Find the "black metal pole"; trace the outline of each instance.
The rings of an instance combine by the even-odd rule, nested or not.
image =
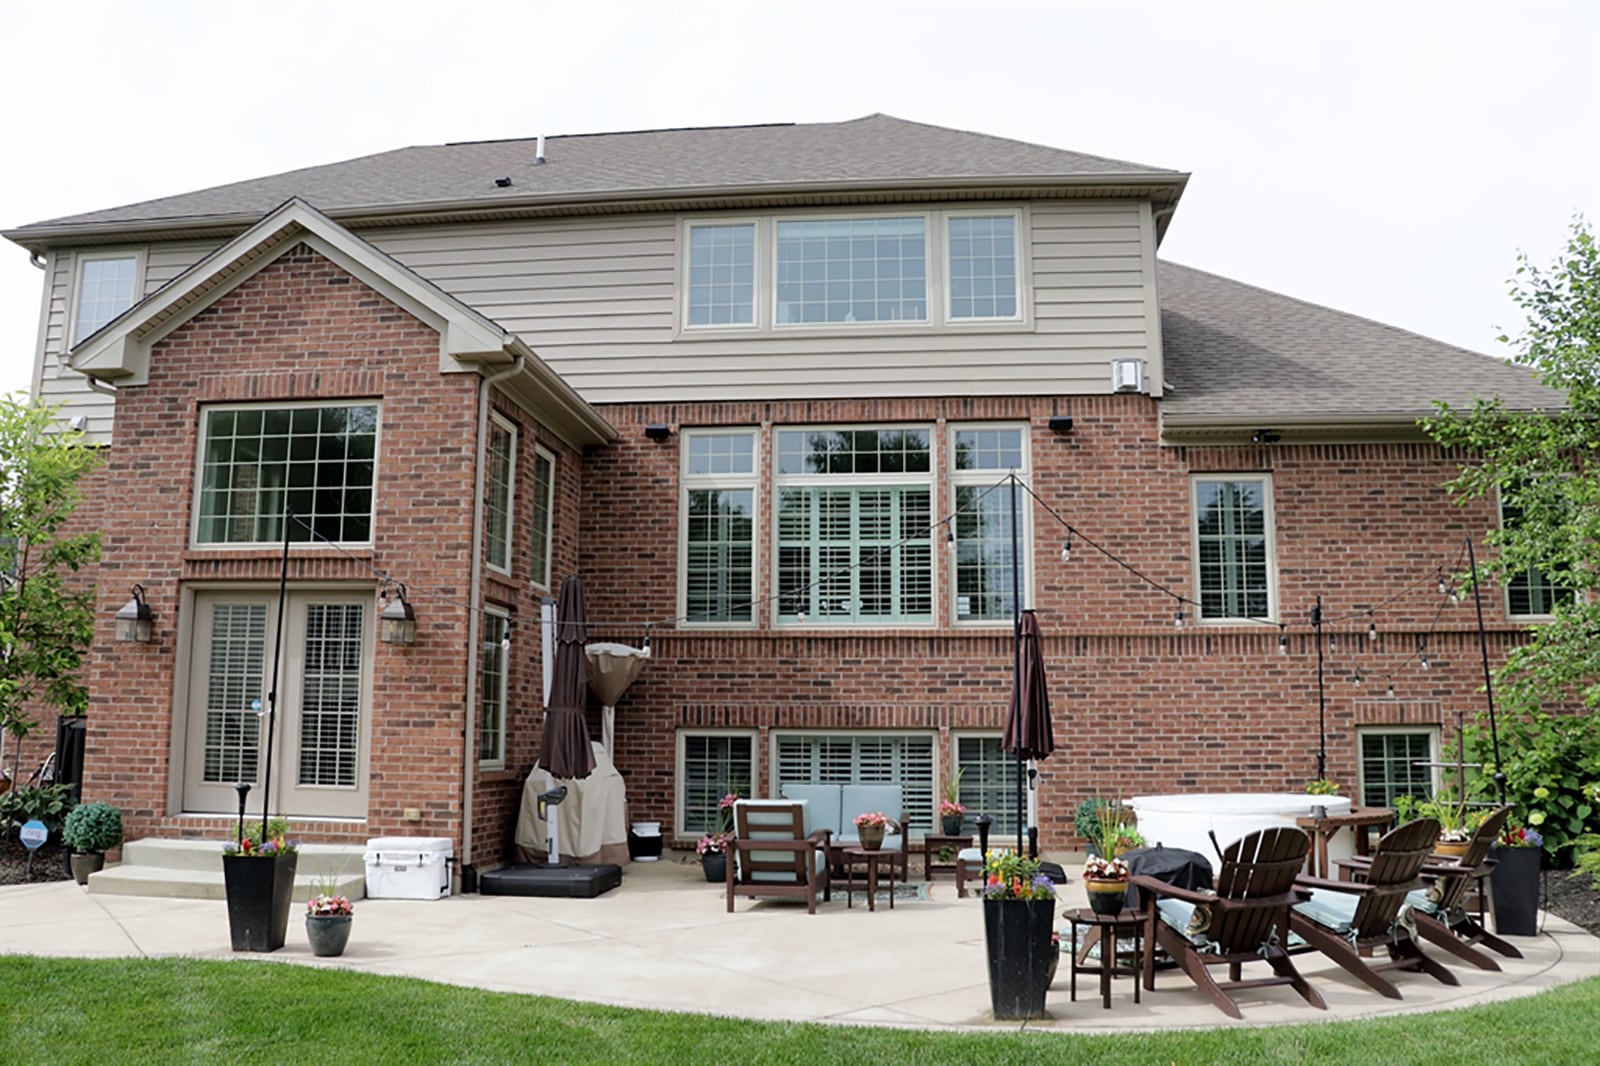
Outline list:
[[[1477,627],[1491,733],[1492,751],[1495,770],[1494,776],[1500,805],[1506,805],[1506,787],[1507,777],[1502,768],[1498,741],[1496,716],[1492,686],[1492,676],[1489,664],[1480,585],[1472,540],[1469,535],[1466,539],[1476,610]],[[1463,780],[1461,800],[1465,801],[1465,789]]]
[[[268,696],[267,733],[263,787],[263,813],[261,841],[264,845],[268,837],[269,810],[271,799],[270,784],[275,726],[275,713],[278,690],[286,598],[287,573],[290,541],[290,523],[294,515],[285,490],[284,537],[280,569],[280,582],[272,672]]]
[[[1314,628],[1317,648],[1317,676],[1319,719],[1319,747],[1317,759],[1317,777],[1319,781],[1326,780],[1326,737],[1325,714],[1324,653],[1322,626],[1323,622],[1322,603],[1320,593],[1312,610],[1311,620]]]
[[[1017,854],[1021,856],[1027,854],[1024,849],[1026,796],[1025,791],[1023,746],[1021,732],[1021,698],[1022,674],[1021,651],[1020,536],[1018,479],[1013,470],[1010,476],[1010,493],[1014,635],[1014,663],[1012,709],[1013,736],[1016,747],[1017,793]]]

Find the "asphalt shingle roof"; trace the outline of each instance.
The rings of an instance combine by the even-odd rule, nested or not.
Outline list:
[[[296,195],[327,212],[441,203],[513,201],[732,188],[777,188],[821,184],[900,184],[1033,178],[1059,180],[1123,177],[1183,182],[1187,175],[1174,171],[875,114],[845,122],[685,129],[547,137],[544,165],[536,165],[536,139],[488,141],[412,147],[38,223],[12,231],[19,236],[34,228],[222,216],[260,216]],[[498,178],[511,178],[509,187],[496,186]]]
[[[1434,412],[1432,400],[1468,407],[1475,397],[1499,397],[1510,407],[1522,409],[1554,408],[1562,405],[1561,395],[1539,384],[1528,369],[1387,325],[1163,260],[1157,267],[1167,388],[1160,405],[1167,424],[1234,417],[1343,420],[1352,418],[1409,419]]]

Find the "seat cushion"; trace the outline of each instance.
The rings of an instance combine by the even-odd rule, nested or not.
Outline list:
[[[1359,895],[1352,893],[1325,889],[1312,891],[1310,898],[1293,906],[1296,912],[1337,934],[1348,934],[1359,903]]]
[[[837,838],[841,829],[841,786],[834,784],[807,784],[791,783],[782,786],[781,791],[785,798],[806,801],[808,814],[806,828],[808,834],[820,828],[829,829]]]

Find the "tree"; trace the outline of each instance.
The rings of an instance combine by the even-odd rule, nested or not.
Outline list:
[[[1531,367],[1541,382],[1565,394],[1566,407],[1543,411],[1510,411],[1498,400],[1480,400],[1466,413],[1442,404],[1438,417],[1424,421],[1425,428],[1442,445],[1470,450],[1476,457],[1445,488],[1461,503],[1497,496],[1514,507],[1518,519],[1488,533],[1487,541],[1499,551],[1483,568],[1500,581],[1534,570],[1561,592],[1553,608],[1553,621],[1537,626],[1530,643],[1516,650],[1496,676],[1496,690],[1512,710],[1530,711],[1542,705],[1578,700],[1591,709],[1600,709],[1600,546],[1600,248],[1586,223],[1573,222],[1566,250],[1549,269],[1540,269],[1521,254],[1512,282],[1512,297],[1527,315],[1524,330],[1516,340],[1514,362]]]
[[[92,636],[94,593],[91,582],[74,582],[70,576],[99,558],[99,532],[70,532],[68,522],[81,497],[80,481],[101,459],[79,432],[64,430],[50,407],[9,396],[0,398],[0,729],[19,739],[39,724],[30,709],[45,706],[65,715],[81,714],[87,709],[87,689],[78,676]]]

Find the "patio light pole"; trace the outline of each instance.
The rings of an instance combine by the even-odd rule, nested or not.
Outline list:
[[[1016,744],[1017,856],[1024,856],[1026,793],[1022,736],[1022,685],[1021,626],[1022,618],[1020,580],[1020,527],[1018,478],[1013,469],[1009,477],[1011,538],[1012,544],[1013,654],[1012,734]]]
[[[271,679],[267,701],[267,736],[262,797],[262,826],[261,841],[264,845],[268,839],[269,810],[271,801],[271,776],[274,739],[275,713],[278,691],[286,598],[286,590],[291,528],[294,512],[289,504],[286,491],[283,524],[284,536],[280,568],[278,607]]]
[[[1491,672],[1489,663],[1480,584],[1472,538],[1467,535],[1466,540],[1476,612],[1477,627],[1491,734],[1492,752],[1495,771],[1493,776],[1497,789],[1499,805],[1504,806],[1507,800],[1507,777],[1501,764]],[[1465,800],[1465,790],[1463,781],[1461,798]]]
[[[1320,593],[1311,612],[1311,623],[1314,628],[1317,651],[1317,677],[1319,736],[1319,748],[1317,758],[1317,780],[1325,781],[1326,745],[1325,705],[1323,622],[1322,603]]]

